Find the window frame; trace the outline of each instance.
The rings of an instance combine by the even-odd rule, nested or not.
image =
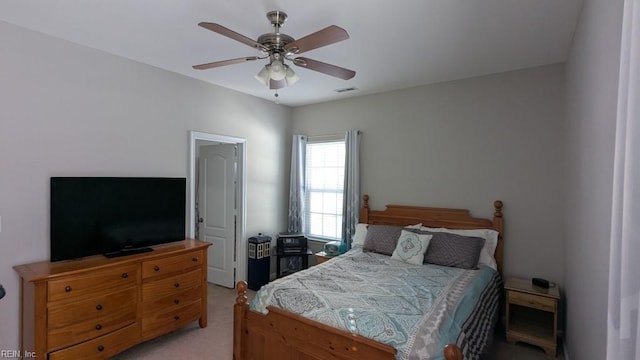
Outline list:
[[[323,136],[325,137],[308,138],[307,142],[305,158],[305,193],[305,200],[304,211],[305,219],[303,232],[305,236],[311,239],[324,242],[335,241],[342,241],[342,229],[343,217],[342,200],[336,204],[336,237],[326,236],[326,233],[320,234],[315,234],[311,233],[312,225],[311,216],[313,212],[311,210],[311,194],[319,192],[323,194],[330,193],[335,193],[341,200],[344,195],[344,175],[345,169],[344,158],[346,151],[346,145],[344,137],[334,136]],[[333,143],[340,143],[345,147],[342,153],[342,162],[341,175],[338,176],[339,187],[334,189],[326,188],[315,189],[311,192],[309,170],[310,172],[309,159],[310,147],[320,144],[331,144]],[[331,212],[318,212],[323,215],[327,214],[331,215]]]

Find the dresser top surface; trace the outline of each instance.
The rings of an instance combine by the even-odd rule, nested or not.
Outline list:
[[[113,258],[108,258],[102,255],[98,255],[72,260],[67,260],[55,262],[44,261],[14,266],[14,270],[26,281],[35,281],[82,272],[89,268],[93,270],[105,267],[123,265],[186,252],[207,248],[211,243],[201,241],[192,239],[184,239],[186,240],[153,246],[153,251],[145,253]]]

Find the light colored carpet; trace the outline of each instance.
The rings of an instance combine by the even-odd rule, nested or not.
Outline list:
[[[179,330],[139,345],[120,354],[113,359],[128,360],[197,359],[232,360],[233,324],[233,306],[236,296],[236,290],[213,285],[208,286],[208,328],[201,329],[198,325],[197,321]],[[490,355],[487,360],[549,360],[542,350],[536,347],[523,344],[510,345],[504,339],[504,331],[497,331]],[[557,358],[563,360],[562,354]],[[253,292],[248,295],[252,296]]]
[[[233,306],[237,295],[235,290],[209,284],[208,289],[208,326],[202,330],[196,321],[180,329],[168,334],[141,344],[118,355],[113,359],[124,360],[136,359],[145,360],[176,359],[197,359],[232,360],[233,328]],[[252,291],[249,296],[253,295]]]

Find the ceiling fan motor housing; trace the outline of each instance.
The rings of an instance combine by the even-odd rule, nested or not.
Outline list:
[[[295,40],[292,37],[283,33],[268,33],[262,35],[258,38],[257,42],[263,45],[268,48],[270,53],[273,52],[277,52],[281,53],[284,52],[284,47]]]

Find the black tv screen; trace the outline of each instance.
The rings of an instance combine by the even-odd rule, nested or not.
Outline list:
[[[51,216],[50,229],[51,261],[72,259],[99,254],[108,254],[118,256],[134,249],[144,249],[149,246],[173,241],[184,240],[185,234],[186,178],[96,177],[51,177]]]

